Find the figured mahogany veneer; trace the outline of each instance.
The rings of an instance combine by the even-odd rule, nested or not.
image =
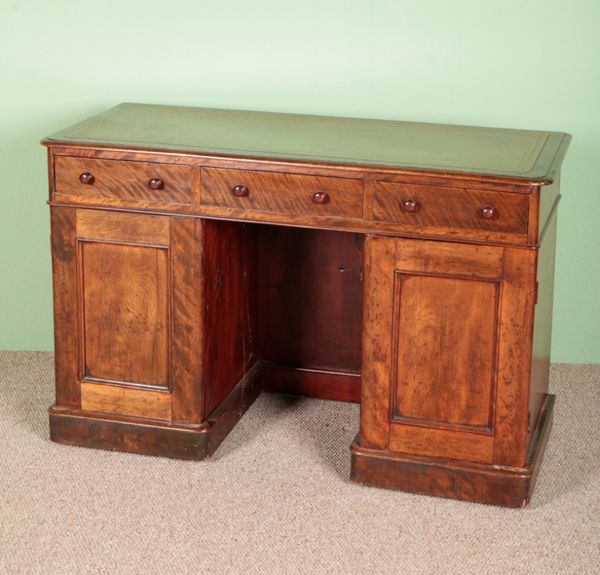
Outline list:
[[[50,410],[50,438],[61,443],[189,459],[209,457],[262,390],[360,403],[360,431],[352,447],[352,479],[360,483],[507,506],[522,506],[529,502],[550,430],[554,398],[548,392],[555,241],[560,165],[570,138],[566,134],[340,118],[125,104],[48,138],[55,323],[56,403]]]
[[[372,195],[373,219],[382,222],[394,222],[403,230],[416,232],[420,231],[433,235],[446,234],[446,230],[451,229],[459,234],[461,230],[480,230],[489,232],[489,237],[495,237],[499,240],[526,241],[529,205],[529,198],[526,194],[490,192],[491,191],[434,186],[374,182],[368,191]]]
[[[56,177],[55,184],[57,193],[78,196],[85,198],[114,198],[160,202],[191,203],[191,168],[186,166],[136,161],[103,160],[73,157],[57,157],[55,169]]]
[[[207,168],[202,170],[201,205],[236,208],[246,210],[318,216],[337,216],[351,218],[361,218],[363,214],[363,181],[341,178],[319,177],[290,174],[267,173]],[[235,193],[238,187],[243,188],[244,193]]]

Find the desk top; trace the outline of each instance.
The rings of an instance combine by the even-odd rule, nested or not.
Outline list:
[[[564,133],[506,129],[324,116],[124,103],[106,112],[88,119],[47,138],[45,144],[67,143],[77,145],[126,148],[175,152],[339,164],[379,166],[412,170],[501,176],[531,181],[552,181],[563,157],[571,137]]]

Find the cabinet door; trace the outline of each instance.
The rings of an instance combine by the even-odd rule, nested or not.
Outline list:
[[[531,359],[531,334],[535,281],[534,273],[535,251],[527,249],[457,244],[447,242],[369,237],[365,247],[365,298],[360,445],[405,454],[492,464],[522,466],[526,457],[529,371]]]
[[[170,421],[200,422],[202,412],[201,376],[200,372],[201,334],[200,300],[202,296],[201,265],[201,224],[195,219],[66,208],[52,208],[52,218],[55,313],[55,334],[57,407]]]

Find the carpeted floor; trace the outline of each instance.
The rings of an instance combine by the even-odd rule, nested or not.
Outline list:
[[[53,359],[49,353],[0,352],[0,575],[17,574],[220,574],[384,574],[594,574],[600,573],[600,366],[553,365],[552,388],[558,397],[555,423],[533,501],[526,510],[513,510],[362,487],[349,483],[349,447],[358,427],[358,406],[324,401],[262,395],[209,462],[187,462],[61,446],[48,441],[46,409],[53,397]]]

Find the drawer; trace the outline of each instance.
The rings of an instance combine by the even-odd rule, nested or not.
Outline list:
[[[308,216],[332,216],[354,218],[360,218],[363,214],[363,181],[343,178],[263,172],[257,172],[210,168],[202,169],[201,205],[225,207],[276,213],[294,214]]]
[[[524,194],[421,185],[381,182],[374,182],[370,187],[373,220],[382,222],[397,223],[408,230],[430,228],[429,233],[441,232],[445,229],[455,233],[468,230],[504,234],[527,235],[529,196]]]
[[[61,156],[55,158],[55,189],[57,194],[66,194],[96,198],[114,198],[163,202],[191,203],[191,166],[147,162],[110,160]]]

